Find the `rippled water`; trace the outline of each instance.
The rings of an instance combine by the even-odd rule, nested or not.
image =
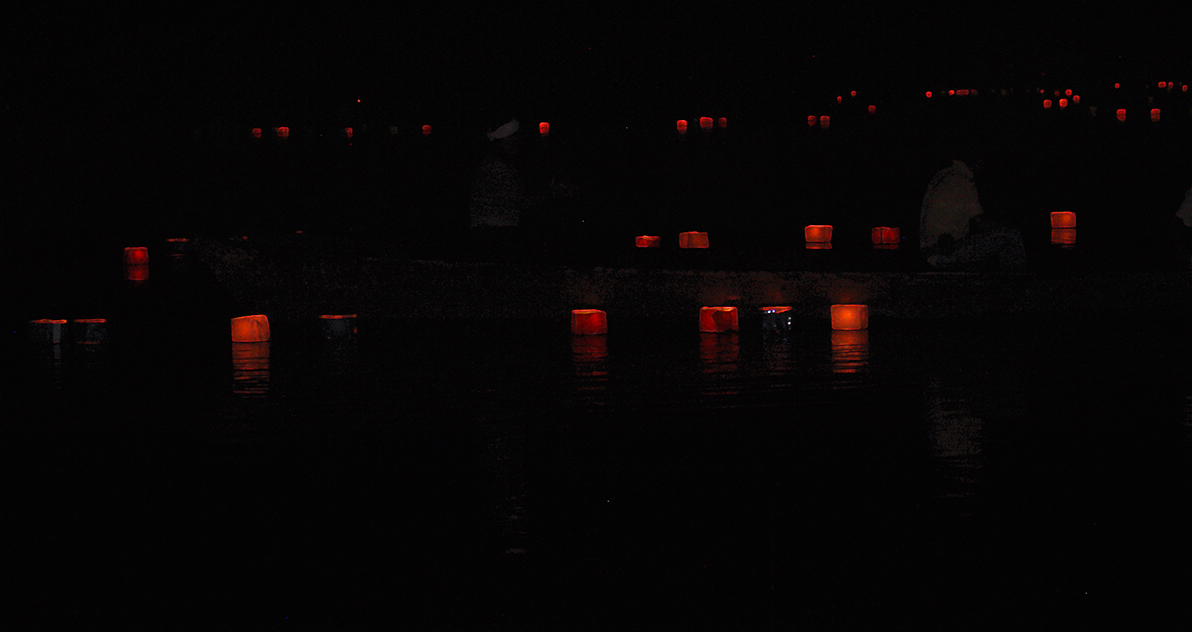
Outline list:
[[[6,449],[19,534],[10,547],[26,604],[44,618],[230,622],[232,627],[389,625],[401,629],[656,629],[697,626],[724,629],[981,629],[1026,622],[1080,627],[1115,616],[1139,621],[1176,612],[1186,602],[1192,475],[1192,337],[1169,325],[1062,317],[1001,322],[873,322],[866,333],[831,332],[826,319],[797,321],[787,336],[763,335],[756,319],[743,315],[739,334],[699,334],[694,313],[688,321],[610,322],[608,336],[571,337],[566,314],[553,321],[368,322],[351,341],[323,341],[314,324],[275,322],[271,343],[228,343],[226,318],[239,313],[186,257],[155,264],[149,281],[112,283],[108,343],[37,345],[8,339]]]

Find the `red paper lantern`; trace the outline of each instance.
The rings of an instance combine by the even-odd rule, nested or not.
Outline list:
[[[687,120],[678,120],[676,123],[676,128],[678,133],[682,134],[686,132],[687,128]]]
[[[853,90],[854,91],[850,91],[850,96],[852,97],[856,97],[857,93],[857,91]]]
[[[700,117],[699,121],[700,127],[703,131],[710,131],[713,127],[713,119],[710,117]]]
[[[933,94],[930,90],[925,93],[926,97],[927,98],[932,98]]]
[[[432,126],[428,124],[424,124],[422,127],[422,133],[425,137],[431,135],[432,131]]]
[[[637,248],[660,248],[661,240],[660,236],[651,236],[644,235],[635,237],[635,244]]]
[[[950,89],[949,91],[948,89],[948,95],[951,96],[955,96],[956,91],[954,89]]]
[[[836,99],[839,105],[840,104],[842,103],[842,96],[837,96]]]
[[[344,132],[345,136],[349,139],[353,137],[353,128],[349,127],[345,127],[347,128],[344,128]]]
[[[956,95],[961,96],[967,96],[970,94],[970,90],[966,89],[960,89],[956,91]]]
[[[1060,109],[1065,109],[1068,105],[1069,101],[1065,98],[1061,98],[1058,102]]]
[[[288,138],[290,131],[289,127],[280,127],[274,128],[278,138]]]
[[[823,129],[828,129],[830,124],[830,116],[824,115],[819,118],[820,127]]]
[[[1053,228],[1051,231],[1051,243],[1059,245],[1074,245],[1076,240],[1076,228]]]
[[[267,342],[270,338],[269,322],[265,315],[249,315],[231,319],[231,336],[232,342],[242,342],[246,343]]]
[[[876,106],[874,105],[869,105],[867,109],[869,114],[873,115],[876,111]]]
[[[1054,229],[1067,228],[1076,228],[1076,213],[1069,211],[1061,211],[1059,212],[1050,212],[1051,227]]]
[[[808,125],[812,127],[815,125],[817,121],[817,117],[813,115],[807,117]]]
[[[571,330],[574,335],[602,335],[607,333],[607,317],[605,311],[594,309],[579,309],[571,311]]]
[[[709,248],[709,243],[708,234],[705,232],[684,232],[679,234],[679,244],[680,248]]]
[[[148,264],[148,249],[145,247],[125,247],[123,254],[123,263],[130,265],[141,265]]]
[[[727,121],[726,117],[720,117],[717,122],[718,127],[722,128],[722,129],[727,127]]]
[[[900,229],[889,227],[876,227],[871,230],[871,240],[874,245],[895,245],[900,243]]]
[[[847,331],[868,329],[868,309],[867,305],[854,304],[839,304],[831,306],[831,325],[833,330],[843,330]]]
[[[1119,121],[1124,122],[1126,119],[1126,109],[1117,109],[1116,116]]]
[[[716,307],[702,307],[699,316],[699,323],[700,331],[704,333],[719,333],[739,330],[738,325],[738,312],[736,307],[718,306]]]
[[[1160,109],[1156,108],[1150,110],[1150,117],[1152,122],[1158,122],[1160,119]]]
[[[261,138],[262,136],[262,132],[261,128],[254,128],[251,130],[251,134],[253,138]]]
[[[809,243],[829,243],[831,240],[833,227],[830,225],[807,225],[805,228],[805,241]]]
[[[1114,86],[1115,89],[1120,89],[1120,83],[1115,83]]]
[[[1158,82],[1158,88],[1163,89],[1167,87],[1167,82],[1163,81],[1159,81],[1161,82]]]
[[[1049,99],[1045,99],[1043,102],[1043,107],[1046,109],[1050,109],[1052,106],[1052,101]]]
[[[1188,92],[1188,90],[1189,86],[1187,84],[1183,84],[1181,88],[1182,91],[1184,92]]]
[[[1065,92],[1065,96],[1071,97],[1072,95],[1073,97],[1073,91],[1070,89],[1066,89]]]
[[[1080,102],[1080,96],[1078,95],[1073,95],[1072,97],[1072,101],[1073,103],[1078,105]]]
[[[544,136],[548,135],[550,130],[550,126],[548,122],[540,122],[539,126],[540,136]]]

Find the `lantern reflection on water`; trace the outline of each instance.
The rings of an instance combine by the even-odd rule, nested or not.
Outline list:
[[[357,334],[356,314],[347,314],[345,315],[320,315],[319,320],[322,337],[328,340],[341,340],[353,338]]]
[[[731,373],[736,371],[740,352],[738,334],[731,333],[701,333],[699,347],[701,360],[703,364],[702,372],[708,374]],[[735,394],[739,392],[734,388],[725,390],[723,385],[717,385],[714,394],[725,395]]]
[[[579,363],[590,363],[607,357],[607,336],[573,336],[571,340],[571,347],[574,360]],[[593,367],[587,367],[588,371],[581,371],[581,375],[590,376],[598,376],[606,374],[605,372],[591,370]]]
[[[869,332],[865,330],[833,330],[831,334],[831,365],[834,373],[846,374],[855,373],[868,364],[869,352]]]
[[[1160,109],[1156,108],[1150,110],[1150,117],[1152,122],[1158,122],[1160,119]]]
[[[131,282],[138,283],[147,281],[149,274],[149,265],[139,264],[141,265],[124,265],[124,275],[126,280]]]
[[[1052,229],[1067,228],[1076,228],[1076,214],[1070,211],[1050,212],[1050,220]]]
[[[1118,109],[1116,112],[1116,118],[1123,123],[1126,119],[1126,109]]]
[[[832,329],[847,331],[868,329],[868,305],[854,304],[835,304],[830,307]]]
[[[540,122],[539,127],[539,131],[541,136],[545,136],[549,135],[550,127],[549,122]]]
[[[764,332],[771,333],[784,333],[789,332],[792,326],[792,318],[793,314],[791,306],[766,306],[760,308],[762,315],[762,327]]]
[[[738,331],[738,312],[736,307],[724,306],[718,306],[710,307],[706,306],[700,308],[699,319],[699,330],[704,333],[719,333],[733,331]]]
[[[571,330],[574,335],[600,335],[607,334],[607,317],[606,312],[596,309],[579,309],[571,311]]]
[[[635,246],[638,248],[659,248],[661,244],[661,236],[652,236],[642,235],[635,237]]]
[[[900,229],[895,227],[876,227],[871,230],[871,240],[873,245],[897,245],[901,242],[900,235]]]
[[[75,319],[72,321],[73,329],[73,336],[76,343],[86,345],[99,344],[107,342],[107,323],[106,319],[99,318],[97,319]]]
[[[250,397],[262,397],[268,394],[270,375],[270,344],[266,342],[232,342],[233,393]]]
[[[266,342],[270,340],[270,329],[268,320],[265,315],[258,314],[231,318],[231,338],[233,342],[246,343],[253,343]]]
[[[57,344],[62,341],[63,329],[67,322],[65,319],[38,319],[30,321],[29,333],[31,341],[36,342],[43,342],[53,344]]]
[[[679,244],[680,248],[690,248],[705,249],[709,247],[709,240],[707,232],[684,232],[679,234]]]
[[[1051,231],[1051,243],[1064,246],[1071,246],[1075,244],[1076,240],[1076,228],[1053,228]]]

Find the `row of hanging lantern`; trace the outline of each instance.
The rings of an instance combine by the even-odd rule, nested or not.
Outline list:
[[[739,331],[739,312],[737,306],[702,306],[698,314],[698,328],[700,333],[726,333]],[[838,331],[858,331],[868,329],[868,306],[863,304],[835,304],[830,306],[829,314],[832,329]],[[607,313],[603,310],[587,308],[571,310],[571,333],[577,336],[604,335],[608,333]],[[773,332],[785,332],[790,330],[793,320],[792,306],[765,306],[758,308],[763,330]]]

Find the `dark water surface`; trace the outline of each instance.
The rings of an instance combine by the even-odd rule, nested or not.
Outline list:
[[[529,629],[791,629],[994,629],[1017,623],[1084,628],[1109,620],[1158,621],[1187,609],[1192,479],[1192,340],[1172,314],[1151,323],[1053,317],[1005,322],[874,322],[864,335],[832,334],[826,320],[799,321],[788,338],[764,338],[757,323],[744,316],[739,335],[699,335],[695,322],[611,322],[608,337],[572,338],[565,321],[361,322],[354,342],[321,341],[313,324],[276,322],[271,343],[236,347],[228,342],[227,319],[237,309],[197,263],[155,257],[148,283],[126,283],[115,268],[95,273],[115,280],[94,290],[103,315],[63,303],[63,317],[109,317],[112,338],[105,345],[31,345],[15,334],[6,338],[5,458],[11,488],[9,554],[19,608],[43,620],[64,619],[79,625],[109,620],[262,628]]]

